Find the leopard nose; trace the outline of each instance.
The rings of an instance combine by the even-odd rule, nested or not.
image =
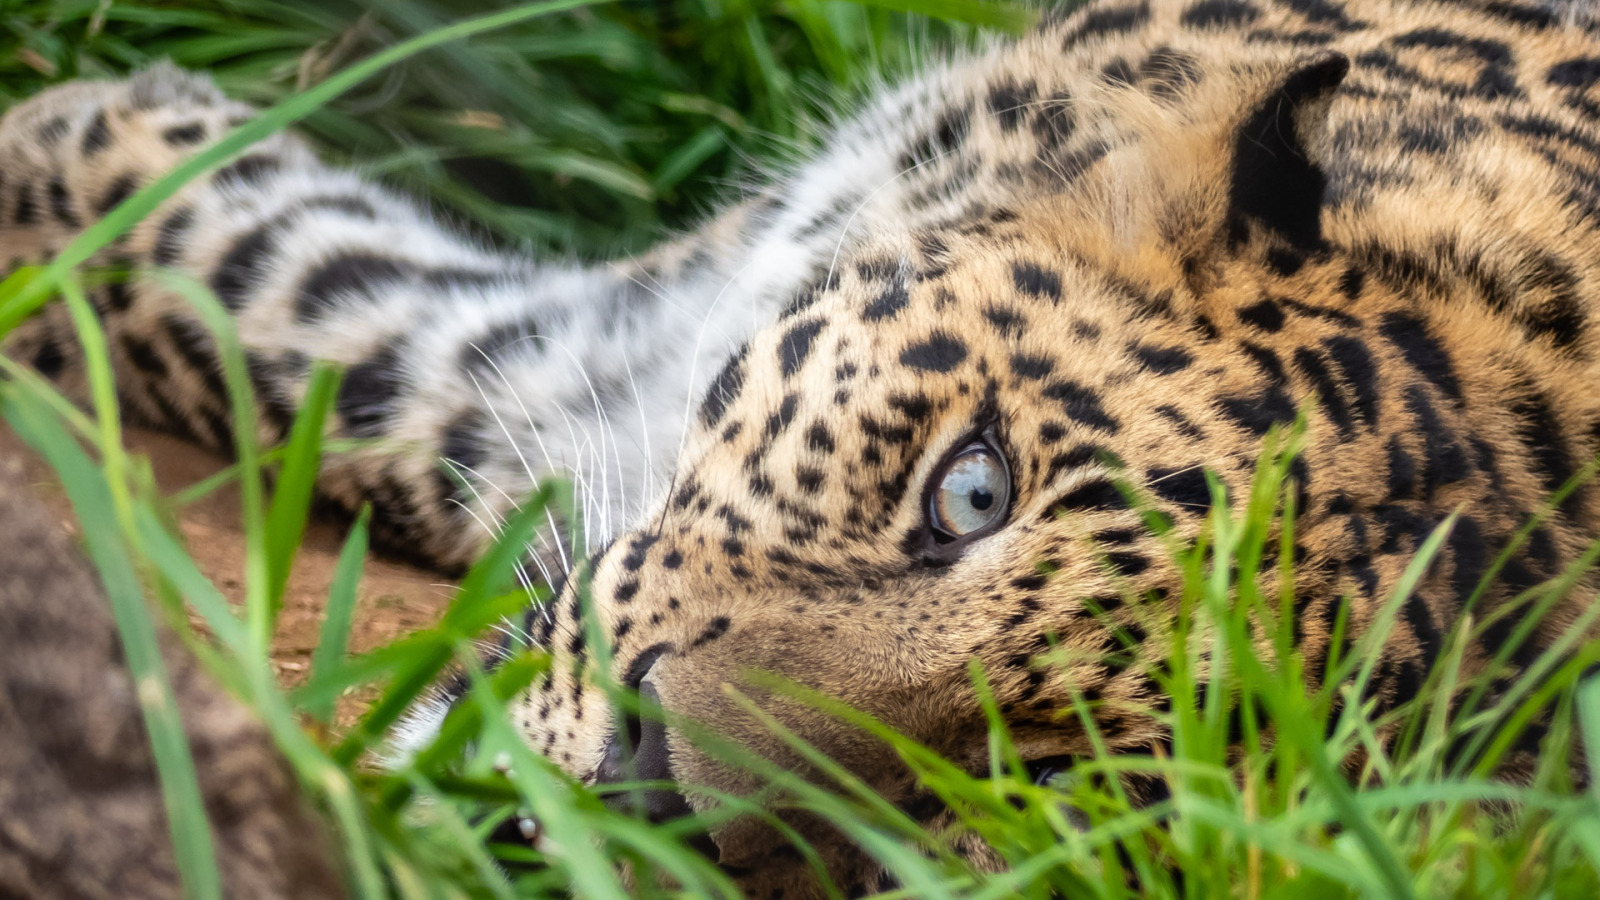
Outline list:
[[[620,726],[609,742],[603,759],[595,774],[595,787],[641,781],[672,782],[666,725],[656,717],[642,717],[631,712],[623,715]],[[651,822],[660,823],[691,815],[693,811],[684,796],[676,789],[652,788],[613,793],[605,798],[607,804],[616,808],[641,811]],[[645,679],[638,687],[641,704],[646,709],[659,709],[659,699],[655,687]]]

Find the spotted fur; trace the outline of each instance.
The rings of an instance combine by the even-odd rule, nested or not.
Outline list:
[[[1296,642],[1311,674],[1328,658],[1342,597],[1350,600],[1344,640],[1360,639],[1422,541],[1456,509],[1463,512],[1387,639],[1370,696],[1381,709],[1415,693],[1494,554],[1600,451],[1600,362],[1600,36],[1582,8],[1519,0],[1115,0],[1049,21],[1022,40],[940,66],[866,104],[812,159],[658,254],[591,268],[502,258],[449,235],[403,199],[319,164],[291,138],[278,138],[183,193],[113,249],[118,258],[193,272],[234,311],[253,359],[267,438],[280,438],[313,358],[347,364],[338,431],[383,442],[330,463],[322,488],[346,506],[370,499],[389,546],[446,568],[469,555],[541,472],[575,468],[596,537],[619,532],[587,565],[588,606],[571,586],[525,622],[557,664],[513,709],[526,740],[579,777],[606,780],[614,766],[616,724],[593,661],[610,659],[610,678],[652,689],[667,707],[792,766],[801,763],[725,690],[751,670],[772,671],[848,701],[979,772],[988,767],[985,719],[970,689],[968,661],[981,660],[1024,757],[1084,756],[1095,752],[1067,708],[1082,695],[1112,752],[1160,752],[1167,739],[1157,681],[1178,600],[1178,573],[1115,481],[1125,478],[1183,541],[1201,533],[1212,472],[1231,498],[1243,497],[1265,435],[1307,409],[1306,445],[1295,466]],[[0,127],[0,249],[21,259],[48,253],[137,184],[245,114],[201,80],[162,68],[120,84],[70,84],[12,112]],[[213,349],[180,302],[145,278],[100,298],[130,410],[216,445],[228,438]],[[928,539],[929,473],[977,434],[991,435],[1015,482],[1008,518],[992,535],[952,546]],[[1574,561],[1600,525],[1600,497],[1580,486],[1529,535],[1474,611],[1481,619]],[[918,817],[936,818],[887,748],[792,703],[763,699],[790,726]],[[714,834],[720,857],[754,896],[796,896],[805,868],[771,831],[741,819]],[[656,775],[737,792],[754,783],[668,728],[649,756]],[[71,386],[82,377],[61,319],[47,314],[14,339],[10,351]],[[1585,575],[1511,661],[1522,666],[1583,617],[1597,585]],[[846,885],[875,885],[880,872],[820,823],[797,818]],[[1510,615],[1463,651],[1465,672],[1481,671],[1517,625]],[[585,615],[598,622],[606,647],[590,647]]]

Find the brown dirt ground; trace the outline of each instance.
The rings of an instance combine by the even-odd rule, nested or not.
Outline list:
[[[350,644],[354,653],[366,651],[433,624],[447,607],[454,587],[437,574],[369,556],[361,582]],[[319,637],[324,603],[344,536],[342,528],[330,523],[314,521],[308,530],[288,586],[271,656],[281,684],[294,687],[309,675],[309,662]],[[243,602],[244,544],[237,491],[232,484],[183,509],[178,516],[183,535],[198,566],[233,603]],[[158,483],[169,493],[202,480],[226,466],[220,458],[174,439],[149,432],[129,431],[126,444],[132,452],[150,457]],[[26,461],[26,477],[69,534],[76,534],[77,527],[64,492],[49,467],[4,426],[0,424],[0,456],[21,455]],[[364,704],[360,693],[341,704],[338,721],[348,724]]]

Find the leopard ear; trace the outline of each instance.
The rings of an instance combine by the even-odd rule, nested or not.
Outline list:
[[[1252,227],[1268,229],[1296,245],[1312,250],[1323,244],[1320,215],[1327,178],[1318,163],[1327,142],[1327,117],[1334,93],[1351,68],[1347,56],[1332,52],[1305,59],[1288,68],[1256,108],[1246,114],[1234,137],[1226,223],[1229,244],[1238,245],[1248,240]]]

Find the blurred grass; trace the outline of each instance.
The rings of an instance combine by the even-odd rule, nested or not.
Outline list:
[[[630,0],[537,19],[438,49],[394,67],[313,114],[303,126],[335,160],[352,162],[508,242],[595,258],[638,249],[668,229],[692,222],[751,172],[752,162],[779,159],[813,143],[829,114],[887,73],[905,70],[928,45],[945,47],[974,39],[974,24],[1016,30],[1032,18],[1024,8],[990,0]],[[4,0],[0,17],[0,106],[7,106],[63,79],[114,76],[166,56],[184,67],[210,71],[229,94],[266,108],[385,46],[509,5],[491,0],[216,0],[210,3],[89,0]]]

